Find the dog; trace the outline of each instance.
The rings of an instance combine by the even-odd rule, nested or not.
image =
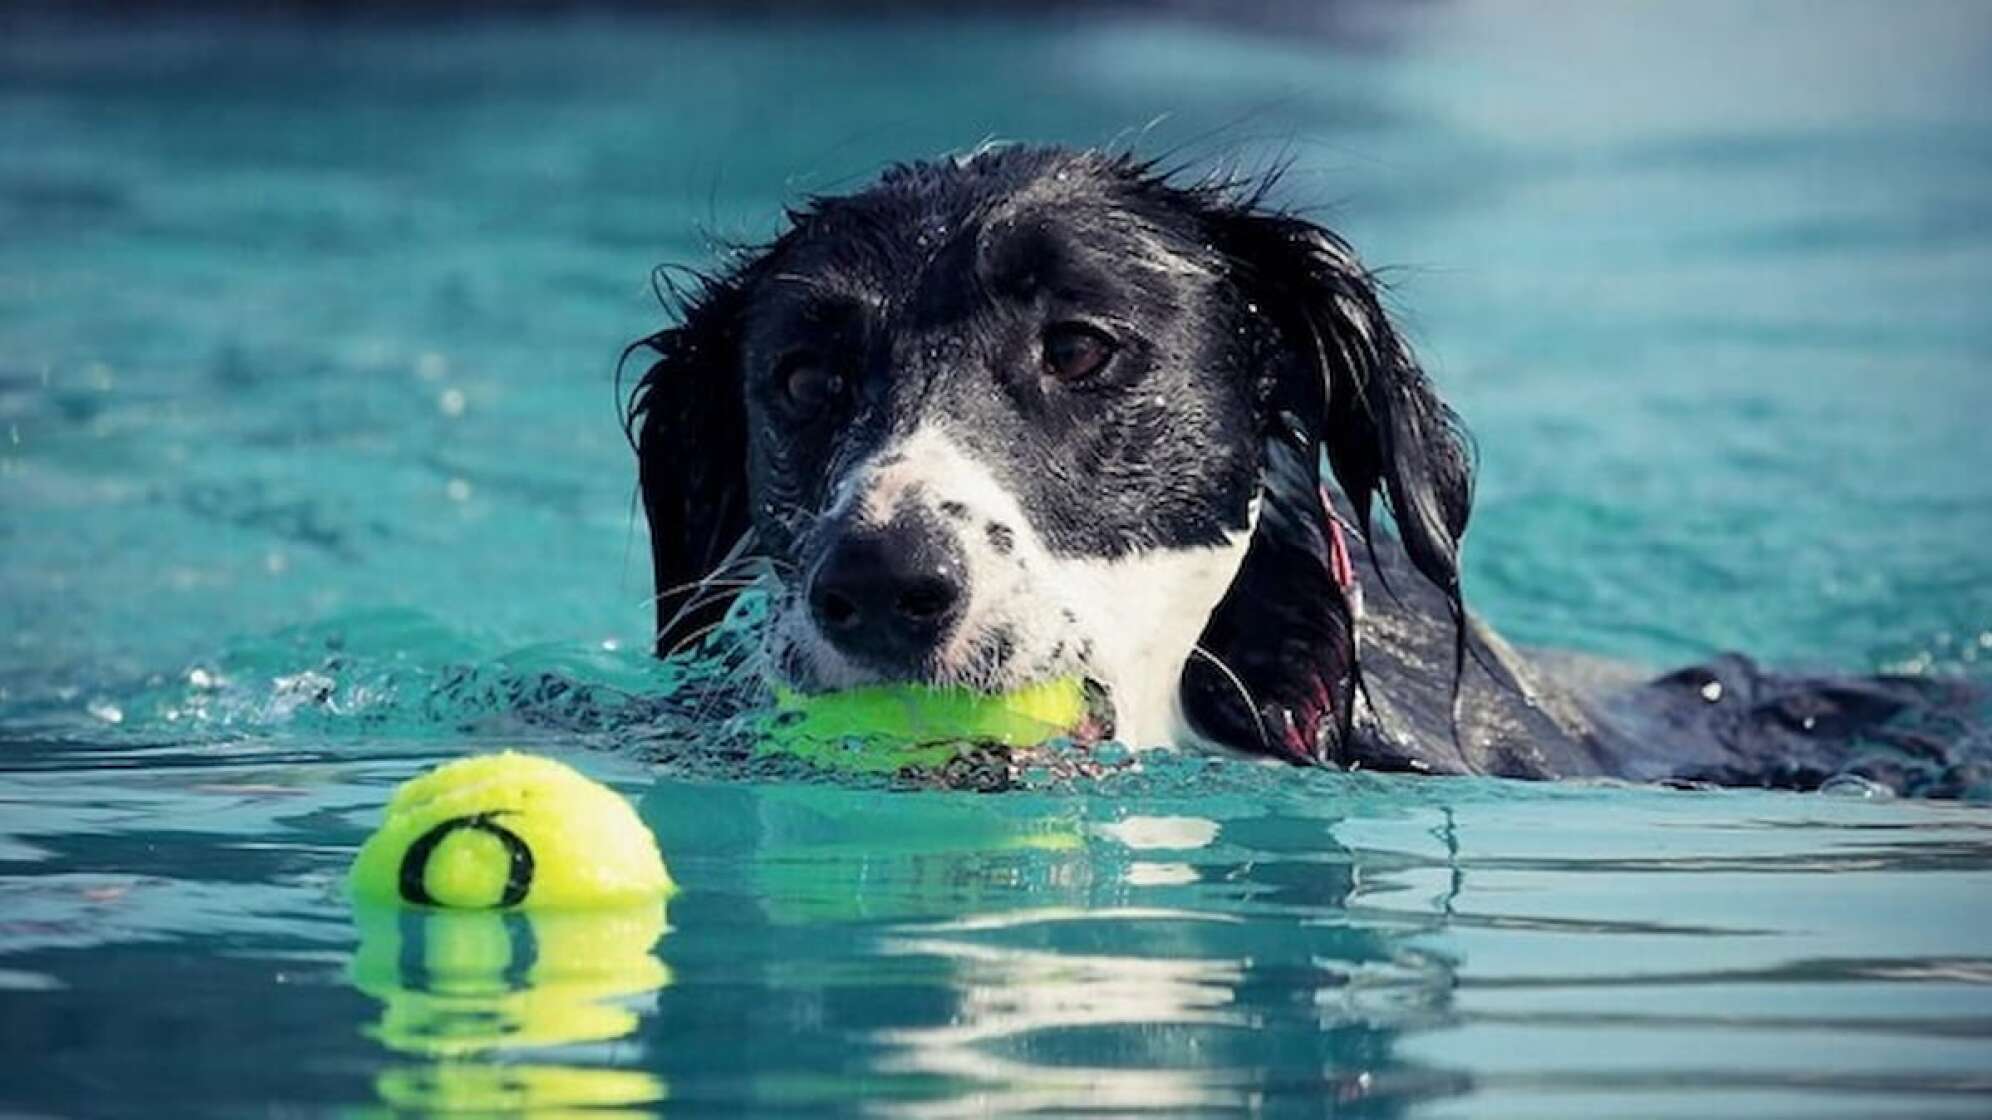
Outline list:
[[[1917,792],[1955,794],[1986,778],[1984,764],[1957,751],[1958,687],[1905,678],[1779,676],[1735,655],[1651,680],[1515,651],[1465,609],[1459,555],[1472,504],[1473,460],[1466,435],[1383,308],[1377,283],[1346,242],[1318,224],[1267,205],[1266,184],[1183,179],[1127,154],[1018,145],[894,167],[866,189],[794,208],[781,236],[683,293],[678,322],[632,346],[655,359],[632,393],[627,418],[652,545],[660,656],[712,630],[747,586],[768,596],[756,664],[774,683],[805,693],[890,681],[1002,691],[1053,678],[1082,677],[1100,701],[1101,733],[1138,747],[1179,745],[1345,769],[1811,788],[1845,775]]]

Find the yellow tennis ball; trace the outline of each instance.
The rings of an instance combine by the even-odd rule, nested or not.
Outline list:
[[[903,684],[868,686],[810,696],[777,689],[777,711],[762,737],[761,750],[792,755],[820,765],[867,772],[892,771],[909,766],[939,766],[953,757],[961,743],[996,743],[1012,747],[1033,746],[1077,729],[1087,714],[1085,687],[1080,677],[1044,681],[1007,693],[980,693],[964,689]]]
[[[663,898],[675,890],[653,837],[624,797],[554,760],[508,751],[454,761],[404,784],[389,802],[382,825],[363,845],[348,876],[351,893],[358,900],[463,909],[607,907]]]

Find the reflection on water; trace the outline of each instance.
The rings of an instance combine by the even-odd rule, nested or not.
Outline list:
[[[862,1055],[868,1083],[887,1097],[880,1110],[928,1117],[1059,1106],[1080,1098],[1107,1110],[1236,1107],[1270,1098],[1364,1101],[1380,1115],[1416,1098],[1460,1091],[1463,1075],[1396,1056],[1399,1031],[1443,1021],[1454,977],[1447,955],[1415,944],[1417,929],[1382,930],[1340,918],[1358,894],[1388,887],[1359,880],[1356,857],[1334,841],[1334,815],[1292,818],[1135,812],[1131,803],[1087,797],[896,794],[800,784],[716,787],[662,780],[644,796],[643,815],[661,835],[685,886],[686,929],[671,941],[686,980],[665,994],[646,1037],[730,1022],[765,1058],[735,1089],[750,1100],[796,1102],[807,1081],[797,1069],[832,1036],[847,1039],[839,1065]],[[739,952],[775,963],[713,989],[698,962],[730,959]],[[1277,844],[1283,837],[1296,847],[1290,857],[1238,845]],[[698,831],[726,821],[723,838]]]
[[[1736,1035],[1691,1063],[1708,1101],[1815,1099],[1807,1091],[1906,1093],[1942,1109],[1988,1087],[1975,1071],[1992,1025],[1968,1007],[1983,994],[1984,958],[1965,948],[1969,928],[1987,917],[1987,827],[1970,814],[1747,795],[1690,795],[1469,783],[1329,777],[1314,783],[1253,767],[1257,795],[1184,797],[1164,783],[1129,796],[902,794],[813,785],[725,785],[660,779],[641,803],[687,889],[669,949],[678,978],[638,1030],[648,1064],[695,1098],[742,1107],[801,1107],[939,1117],[1060,1106],[1080,1096],[1100,1108],[1170,1112],[1290,1107],[1387,1117],[1474,1090],[1539,1104],[1547,1093],[1595,1109],[1623,1086],[1670,1092],[1664,1073],[1696,1029]],[[1888,921],[1850,921],[1843,909],[1854,895],[1891,901]],[[1804,1024],[1815,1015],[1847,1035],[1829,1039]],[[1537,1038],[1526,1051],[1501,1050],[1507,1033]],[[1851,1005],[1847,983],[1872,985]]]
[[[586,1109],[591,1116],[605,1115],[602,1109],[652,1104],[665,1098],[662,1083],[645,1073],[569,1066],[451,1063],[386,1071],[375,1081],[381,1099],[398,1111],[418,1113],[445,1112],[480,1114],[544,1113],[548,1110]]]
[[[668,985],[672,976],[653,950],[667,927],[662,903],[606,912],[449,912],[362,905],[355,913],[361,940],[350,967],[353,984],[384,1006],[379,1020],[364,1033],[400,1053],[432,1060],[420,1065],[388,1068],[375,1081],[381,1099],[398,1108],[457,1111],[643,1104],[664,1098],[665,1084],[647,1072],[516,1061],[520,1055],[578,1043],[606,1042],[627,1036],[639,1023],[635,1004]]]

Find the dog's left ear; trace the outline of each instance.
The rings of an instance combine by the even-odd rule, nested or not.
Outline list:
[[[740,378],[736,332],[741,294],[738,283],[713,280],[696,296],[683,301],[681,324],[637,342],[630,351],[649,350],[657,357],[632,394],[626,423],[639,459],[639,484],[651,536],[656,612],[655,650],[660,657],[723,618],[734,596],[715,592],[710,582],[749,545],[746,415]]]
[[[1219,210],[1212,218],[1217,242],[1252,308],[1271,322],[1279,341],[1266,389],[1269,422],[1299,425],[1298,436],[1324,451],[1366,537],[1370,534],[1374,499],[1381,492],[1413,566],[1447,595],[1457,622],[1464,619],[1459,580],[1459,548],[1472,501],[1472,457],[1458,417],[1441,401],[1382,308],[1375,283],[1346,243],[1313,222],[1245,207]]]

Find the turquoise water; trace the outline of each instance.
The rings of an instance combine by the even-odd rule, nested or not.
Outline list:
[[[615,1104],[680,1112],[794,1109],[946,1116],[1028,1108],[1389,1115],[1984,1115],[1992,1085],[1992,821],[1982,808],[1859,797],[1387,779],[1174,758],[1108,781],[993,796],[902,792],[749,773],[700,752],[712,729],[683,719],[684,671],[647,661],[647,566],[611,372],[619,345],[658,324],[648,269],[710,259],[712,237],[764,236],[783,201],[859,182],[882,162],[1007,137],[1127,144],[1252,167],[1292,159],[1287,188],[1389,269],[1412,336],[1480,439],[1484,476],[1468,556],[1468,596],[1512,637],[1658,665],[1735,646],[1783,663],[1992,677],[1992,315],[1992,16],[1975,4],[1536,7],[1460,3],[1366,16],[1337,36],[1257,35],[1162,21],[805,26],[623,20],[62,30],[19,25],[0,44],[0,1047],[0,1110],[84,1114]],[[562,756],[638,799],[683,885],[662,935],[640,923],[598,941],[558,924],[361,929],[338,880],[393,784],[442,759],[505,743]],[[480,980],[409,967],[411,943],[493,964]]]

